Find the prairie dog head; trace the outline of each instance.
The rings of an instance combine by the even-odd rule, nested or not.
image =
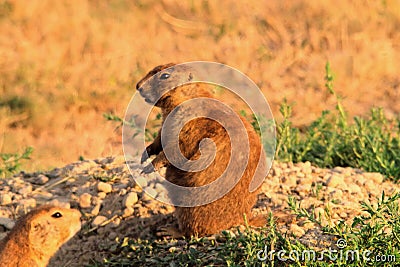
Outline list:
[[[2,241],[0,245],[0,260],[1,266],[5,266],[9,267],[14,266],[47,266],[50,259],[58,250],[59,248],[79,231],[81,227],[81,222],[80,220],[81,214],[78,210],[60,207],[52,205],[44,205],[28,213],[19,219],[11,231]]]
[[[31,244],[36,244],[51,251],[52,249],[56,250],[63,244],[75,235],[81,229],[81,222],[80,220],[81,214],[78,210],[58,207],[54,206],[44,206],[33,212],[33,216],[29,216],[31,220],[28,219],[26,222],[29,226],[30,229],[29,234],[29,239]]]
[[[159,106],[160,102],[165,99],[169,97],[168,91],[175,88],[180,85],[192,81],[193,77],[193,74],[187,66],[177,65],[173,63],[168,63],[170,64],[161,65],[154,68],[143,78],[137,83],[136,88],[139,92],[146,102]]]

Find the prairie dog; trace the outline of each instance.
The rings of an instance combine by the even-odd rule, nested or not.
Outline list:
[[[80,220],[81,214],[78,210],[58,207],[51,205],[44,205],[28,213],[17,221],[15,225],[8,235],[0,242],[0,266],[5,267],[46,267],[51,257],[56,253],[59,248],[79,231],[81,227],[81,222]]]
[[[247,165],[242,176],[236,185],[227,194],[213,202],[201,206],[189,207],[176,207],[176,214],[179,224],[179,233],[186,236],[195,235],[201,236],[213,234],[236,225],[243,224],[245,215],[249,218],[249,222],[258,226],[267,222],[264,218],[252,218],[251,209],[256,202],[258,190],[250,192],[248,188],[259,163],[263,164],[264,155],[259,137],[251,125],[244,118],[240,117],[247,133],[248,142],[250,151]],[[202,139],[211,139],[216,147],[216,155],[212,163],[206,168],[197,172],[190,172],[181,170],[170,164],[164,153],[161,141],[161,129],[153,143],[148,146],[142,156],[142,163],[151,155],[157,155],[150,165],[144,167],[144,172],[149,172],[153,170],[153,165],[156,170],[166,165],[166,179],[174,184],[187,187],[198,187],[206,185],[216,180],[228,166],[231,154],[231,145],[228,133],[217,121],[204,117],[199,117],[186,123],[179,133],[179,148],[186,159],[195,160],[200,157],[199,146]],[[163,119],[163,125],[167,116],[176,108],[185,101],[196,98],[206,98],[215,99],[207,83],[191,83],[178,86],[171,90],[175,85],[189,82],[193,79],[193,75],[188,68],[175,67],[175,64],[171,63],[156,67],[137,83],[137,89],[146,102],[161,108]],[[218,108],[211,104],[205,112],[213,113],[218,112]],[[185,111],[190,112],[190,107]]]

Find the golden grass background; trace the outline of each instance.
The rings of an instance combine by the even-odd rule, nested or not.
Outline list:
[[[0,0],[0,153],[22,151],[25,146],[33,146],[35,151],[30,162],[26,163],[27,169],[46,169],[76,160],[81,156],[89,158],[122,153],[120,131],[114,131],[115,124],[105,121],[102,114],[109,111],[122,116],[135,90],[134,85],[148,70],[158,64],[199,60],[215,61],[227,64],[244,72],[260,86],[269,101],[275,117],[279,121],[278,108],[284,97],[294,103],[295,121],[297,125],[305,125],[317,117],[323,109],[333,109],[336,101],[324,88],[325,62],[330,61],[335,74],[335,88],[344,98],[344,105],[351,115],[365,115],[372,106],[382,106],[390,117],[400,112],[400,49],[400,1],[332,0],[254,1],[189,1],[167,0],[162,1],[94,0]]]

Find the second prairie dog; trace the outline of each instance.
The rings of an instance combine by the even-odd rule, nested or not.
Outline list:
[[[81,222],[80,220],[81,214],[78,210],[58,207],[51,205],[44,205],[28,213],[19,219],[11,231],[0,243],[0,267],[46,267],[51,257],[57,252],[60,247],[77,233],[81,228]]]
[[[226,194],[221,198],[206,205],[191,207],[176,207],[176,214],[179,224],[179,233],[186,236],[195,235],[203,236],[216,233],[224,229],[244,223],[244,213],[249,219],[249,223],[258,225],[266,223],[265,219],[260,217],[252,218],[251,209],[256,202],[258,190],[249,193],[249,185],[260,161],[260,155],[264,157],[260,139],[251,125],[245,119],[241,117],[242,122],[247,132],[250,151],[248,163],[244,172],[238,183]],[[216,156],[212,163],[202,171],[194,172],[183,171],[170,164],[163,151],[161,140],[161,129],[153,143],[148,146],[142,157],[142,163],[149,155],[157,155],[152,164],[145,167],[144,172],[150,172],[153,166],[157,169],[166,165],[166,179],[174,184],[187,187],[197,187],[209,184],[219,177],[229,164],[231,148],[230,140],[227,131],[218,123],[205,117],[201,117],[188,121],[179,133],[179,147],[183,155],[191,161],[200,158],[199,145],[203,139],[208,138],[212,140],[216,146]],[[189,82],[194,78],[189,69],[177,68],[173,63],[154,67],[137,85],[136,88],[147,102],[161,108],[163,122],[173,109],[186,101],[195,98],[214,98],[208,85],[201,83],[191,83],[175,87],[173,85]]]

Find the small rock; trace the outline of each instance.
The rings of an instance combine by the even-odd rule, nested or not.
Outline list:
[[[52,178],[56,178],[61,176],[63,172],[62,169],[58,168],[56,168],[46,174],[47,177]]]
[[[294,175],[286,175],[282,177],[282,182],[286,185],[290,187],[293,187],[297,185],[297,177]]]
[[[128,207],[124,209],[123,212],[122,217],[125,218],[130,216],[134,213],[134,209],[132,207]]]
[[[343,173],[344,172],[344,168],[339,166],[335,167],[331,170],[338,173]]]
[[[143,201],[153,201],[156,196],[157,196],[157,193],[155,189],[150,187],[148,187],[143,190],[143,192],[142,197]]]
[[[38,185],[42,185],[46,184],[49,180],[50,179],[46,176],[42,174],[40,174],[32,180],[32,183]]]
[[[344,178],[342,176],[334,174],[333,174],[328,178],[327,183],[327,185],[331,187],[338,187],[339,185],[343,185],[344,183]]]
[[[290,229],[292,233],[298,237],[300,237],[304,235],[305,234],[305,230],[301,228],[301,227],[296,224],[291,224]]]
[[[120,155],[116,156],[113,160],[113,164],[119,165],[124,164],[125,164],[126,160],[125,162],[125,156],[123,155]]]
[[[306,197],[309,193],[311,189],[311,186],[310,185],[306,186],[308,185],[298,185],[296,188],[296,189],[301,197]]]
[[[305,173],[301,172],[299,172],[295,175],[299,178],[304,178],[305,177]]]
[[[93,227],[99,226],[100,225],[108,219],[107,217],[99,215],[100,216],[98,216],[93,220],[91,224],[92,224]]]
[[[77,192],[79,188],[77,186],[74,186],[70,187],[70,192],[73,193],[77,193]]]
[[[281,184],[280,187],[281,190],[283,194],[290,194],[291,192],[291,188],[285,184]]]
[[[114,159],[111,157],[108,157],[98,160],[99,163],[104,165],[112,163]]]
[[[106,193],[104,192],[98,192],[97,196],[98,196],[99,199],[104,199],[106,197]]]
[[[368,212],[366,211],[361,211],[360,214],[360,216],[363,216],[368,218],[372,215]]]
[[[122,201],[123,206],[128,208],[131,207],[138,202],[138,197],[136,193],[135,192],[131,192],[129,193],[124,197],[123,202]]]
[[[343,195],[343,191],[339,189],[337,189],[335,188],[334,190],[329,193],[330,197],[330,199],[334,199],[338,200],[342,199]]]
[[[142,188],[147,187],[148,183],[147,179],[145,177],[139,176],[137,177],[135,177],[135,181],[137,185],[138,185]]]
[[[356,172],[352,169],[354,168],[349,167],[345,167],[347,168],[344,168],[343,175],[346,176],[351,176]]]
[[[53,194],[49,192],[45,191],[41,191],[37,193],[38,198],[41,198],[49,201],[49,200],[53,199]]]
[[[103,201],[99,198],[96,196],[92,196],[91,200],[91,204],[94,205],[101,204]]]
[[[94,208],[92,209],[90,213],[95,216],[99,214],[101,206],[101,203],[97,203],[99,204],[96,204]]]
[[[20,195],[18,194],[17,194],[13,195],[12,199],[13,197],[13,202],[16,202],[24,198]]]
[[[314,229],[316,228],[315,223],[313,223],[308,221],[302,225],[302,228],[305,230]]]
[[[303,170],[302,171],[306,174],[311,174],[312,172],[312,167],[310,162],[308,161],[304,163],[303,162],[302,168]]]
[[[321,169],[317,167],[312,166],[311,169],[312,169],[312,173],[319,174],[322,172],[322,169]]]
[[[76,179],[72,177],[70,178],[66,181],[66,185],[74,185],[76,183]]]
[[[83,173],[83,172],[88,170],[92,168],[97,166],[97,163],[92,160],[83,160],[85,161],[81,161],[74,164],[72,170],[73,168],[73,172],[78,173]]]
[[[378,184],[381,184],[383,181],[383,175],[379,173],[364,173],[364,178],[365,176],[366,180],[368,180],[372,181]]]
[[[348,191],[349,189],[350,193],[357,194],[361,195],[362,193],[361,189],[358,185],[354,184],[349,184],[348,187]]]
[[[135,184],[131,182],[133,182],[131,179],[131,177],[124,177],[120,179],[120,183],[126,185],[128,185],[132,183],[133,186]]]
[[[68,200],[66,199],[54,199],[50,201],[49,204],[54,205],[60,207],[66,208],[70,208],[70,204]]]
[[[273,176],[278,176],[279,178],[282,174],[282,169],[276,166],[275,165],[272,169],[272,172],[271,172]]]
[[[112,190],[112,185],[108,184],[109,183],[99,182],[97,185],[97,189],[99,192],[110,193]]]
[[[11,186],[5,185],[4,181],[3,183],[0,183],[0,186],[1,190],[3,193],[10,192],[11,188],[9,187]]]
[[[308,174],[304,174],[304,176],[299,179],[299,184],[304,185],[311,185],[313,183],[314,179],[312,175]]]
[[[25,197],[30,193],[32,192],[32,185],[28,184],[30,185],[27,185],[18,190],[18,193],[21,195]]]
[[[82,208],[90,208],[91,206],[91,201],[92,197],[89,193],[86,193],[82,194],[79,198],[79,206]]]
[[[13,185],[14,187],[17,186],[18,188],[18,184],[20,186],[24,184],[24,181],[19,177],[17,177],[13,179],[10,179],[8,182],[9,185]]]
[[[305,198],[301,200],[302,204],[303,205],[309,207],[307,206],[312,207],[310,206],[315,207],[316,207],[320,206],[324,204],[324,202],[316,198],[312,197],[309,197]]]
[[[25,209],[28,208],[35,208],[36,206],[36,200],[33,198],[29,198],[27,199],[22,199],[19,201],[19,205],[23,206]]]
[[[0,196],[0,205],[7,205],[12,203],[12,197],[9,195],[11,194],[5,193],[1,195]]]
[[[367,180],[364,185],[365,189],[370,193],[377,195],[379,194],[381,190],[378,187],[380,186],[376,184],[375,185],[374,181],[370,180]]]
[[[363,186],[365,184],[366,180],[364,176],[359,174],[355,175],[357,176],[352,177],[356,184],[360,186]]]
[[[6,229],[10,230],[14,227],[15,223],[12,219],[5,217],[0,217],[0,225],[4,226]]]
[[[111,223],[111,227],[114,228],[118,227],[120,225],[121,221],[121,219],[119,218],[115,218]],[[113,240],[116,238],[110,238]]]

